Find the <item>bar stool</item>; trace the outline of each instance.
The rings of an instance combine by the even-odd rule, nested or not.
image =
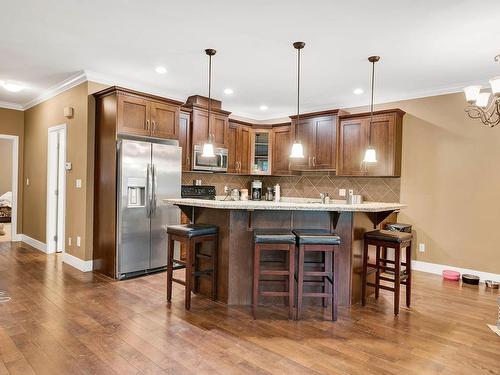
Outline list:
[[[306,229],[308,230],[295,230],[293,231],[296,236],[299,253],[298,268],[297,319],[300,319],[302,308],[302,303],[303,297],[312,297],[323,298],[323,307],[327,307],[328,299],[332,299],[332,320],[337,321],[338,299],[338,280],[339,256],[338,254],[340,242],[340,236],[327,230]],[[317,252],[321,253],[322,259],[320,262],[305,262],[305,253]],[[324,288],[321,293],[304,293],[304,285],[320,285]],[[320,264],[321,271],[313,270],[305,270],[305,266],[311,264]],[[304,277],[320,277],[322,281],[312,280],[305,280]],[[332,285],[331,292],[328,292],[328,285]]]
[[[288,297],[289,319],[294,320],[294,286],[295,264],[295,235],[290,231],[277,229],[275,230],[270,229],[266,230],[254,230],[253,238],[254,242],[253,288],[252,303],[252,313],[254,320],[256,317],[256,312],[259,301],[259,296],[279,296]],[[264,251],[276,251],[285,252],[287,269],[275,270],[277,269],[261,269],[261,263],[263,265],[270,262],[260,262]],[[259,291],[260,281],[283,281],[281,280],[264,280],[260,277],[264,276],[284,276],[287,283],[285,287],[285,291]]]
[[[411,233],[412,231],[412,225],[410,224],[398,223],[387,222],[389,223],[385,223],[384,228],[386,230],[403,232],[407,233]],[[382,250],[381,257],[385,259],[389,259],[388,258],[387,248],[383,247]]]
[[[362,277],[362,305],[366,305],[366,285],[371,286],[375,288],[375,298],[379,298],[379,289],[388,290],[394,292],[394,314],[399,315],[400,284],[406,285],[406,305],[410,308],[411,300],[411,258],[412,234],[405,232],[386,230],[374,230],[364,234],[363,266]],[[395,257],[394,261],[381,257],[381,248],[391,248],[395,250]],[[376,246],[376,257],[375,264],[368,263],[368,245]],[[375,278],[375,283],[367,282],[368,267],[376,269]],[[381,271],[391,271],[395,274],[393,279],[385,276],[380,275]],[[406,248],[406,257],[405,262],[401,262],[401,250]],[[394,287],[387,286],[380,283],[381,280],[393,283]],[[401,266],[405,266],[405,270],[401,273]],[[388,267],[387,264],[393,264],[395,267]]]
[[[217,263],[218,241],[218,227],[213,225],[199,224],[189,224],[185,225],[172,225],[167,227],[167,232],[169,236],[168,247],[167,276],[167,301],[170,302],[172,295],[172,283],[175,282],[185,286],[185,308],[189,311],[191,303],[191,292],[193,288],[193,278],[203,277],[207,277],[211,278],[211,298],[215,301],[217,297]],[[174,246],[176,240],[185,246],[186,252],[185,261],[180,259],[174,259]],[[185,280],[181,280],[173,277],[174,261],[179,264],[183,265],[186,269]],[[205,254],[199,251],[198,245],[207,242],[214,242],[212,254]],[[203,271],[199,270],[195,266],[200,258],[210,261],[211,268]]]

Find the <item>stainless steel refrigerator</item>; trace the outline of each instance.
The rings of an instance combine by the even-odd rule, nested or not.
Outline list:
[[[165,269],[167,262],[167,236],[164,226],[180,223],[180,209],[162,201],[166,198],[179,198],[181,186],[181,149],[176,141],[166,141],[158,143],[122,139],[118,141],[118,171],[117,240],[117,278],[122,279]]]

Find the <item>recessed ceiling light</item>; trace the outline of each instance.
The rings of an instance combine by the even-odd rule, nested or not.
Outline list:
[[[224,94],[228,95],[232,95],[234,93],[233,89],[229,88],[227,88],[223,90]]]
[[[357,88],[353,90],[353,93],[357,95],[363,94],[364,92],[365,91],[361,88]]]
[[[260,110],[264,111],[268,110],[268,106],[264,105],[262,105],[258,108],[260,108]]]
[[[161,66],[157,66],[155,69],[155,71],[159,74],[165,74],[167,73],[167,69],[165,67]]]
[[[8,91],[13,92],[18,92],[24,89],[26,87],[20,84],[8,81],[0,81],[0,83],[3,87],[5,89]]]

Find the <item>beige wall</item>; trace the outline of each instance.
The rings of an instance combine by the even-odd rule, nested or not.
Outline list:
[[[30,186],[25,186],[24,197],[24,215],[23,233],[42,242],[46,242],[47,146],[48,127],[67,124],[67,161],[72,162],[72,169],[66,173],[66,208],[65,231],[66,252],[82,259],[91,259],[92,253],[92,241],[87,240],[93,229],[88,227],[89,205],[87,201],[93,195],[89,192],[94,184],[91,178],[89,181],[89,155],[92,151],[89,146],[88,133],[88,84],[85,82],[25,111],[25,147],[26,145],[24,176],[30,180]],[[63,109],[66,105],[74,108],[74,116],[70,119],[63,117]],[[82,188],[77,189],[75,185],[76,179],[82,179]],[[81,247],[76,247],[76,236],[81,236]],[[68,246],[68,237],[73,237],[72,246]]]
[[[17,233],[22,233],[22,227],[23,223],[22,219],[23,205],[23,165],[24,143],[24,112],[16,110],[0,108],[0,134],[19,136],[19,144],[18,175],[18,201],[17,205],[18,210],[17,219]]]
[[[397,102],[376,106],[379,109],[398,107],[407,112],[403,124],[403,158],[401,182],[401,201],[408,204],[408,208],[403,210],[399,221],[413,224],[417,237],[417,243],[423,243],[427,246],[425,254],[414,250],[415,259],[422,261],[455,266],[500,274],[500,259],[499,246],[496,242],[496,236],[500,222],[500,210],[498,201],[500,196],[500,128],[486,128],[477,120],[469,119],[464,111],[466,104],[463,94],[459,93]],[[349,110],[353,112],[366,110],[366,107]]]
[[[12,190],[12,152],[13,146],[11,140],[5,139],[0,138],[0,196],[7,192]]]

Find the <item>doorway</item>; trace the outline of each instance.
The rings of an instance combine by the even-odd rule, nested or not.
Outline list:
[[[19,136],[6,135],[0,134],[0,242],[17,241],[19,240],[17,232],[17,201],[18,181]]]
[[[65,199],[66,177],[65,173],[66,151],[66,125],[55,126],[48,129],[47,170],[47,226],[46,231],[47,253],[64,252],[65,236]]]

